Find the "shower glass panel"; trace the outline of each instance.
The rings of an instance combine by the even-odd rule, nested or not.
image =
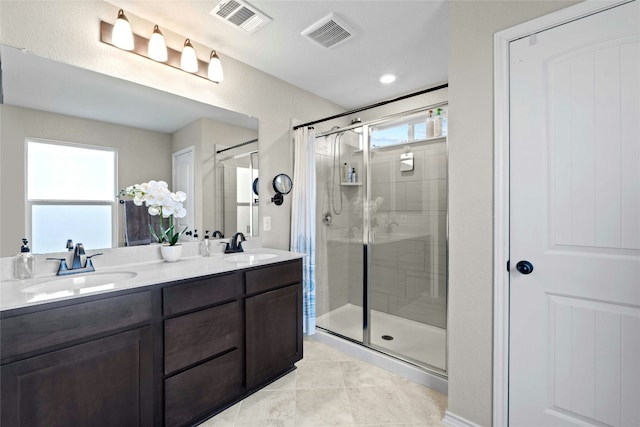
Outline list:
[[[253,192],[253,181],[259,177],[258,152],[249,152],[224,158],[218,161],[218,167],[222,172],[222,198],[223,212],[221,229],[224,235],[230,236],[239,230],[248,236],[254,236],[258,234],[258,195]]]
[[[316,266],[322,265],[327,268],[316,268],[316,298],[317,326],[358,342],[363,343],[363,249],[363,213],[364,187],[357,177],[362,168],[362,153],[360,149],[360,135],[352,131],[344,131],[316,139],[317,217],[318,221],[316,237],[317,244],[316,259]],[[345,168],[350,166],[356,170],[357,182],[349,182]]]
[[[428,111],[386,121],[371,126],[369,157],[370,182],[369,213],[370,217],[369,272],[368,294],[370,311],[369,318],[370,345],[413,362],[446,372],[446,244],[447,192],[447,156],[446,139],[442,137],[426,138],[425,129]]]
[[[439,374],[446,375],[447,248],[447,161],[446,122],[437,124],[443,134],[435,137],[433,121],[438,107],[445,118],[446,103],[365,123],[360,134],[350,128],[331,131],[316,137],[317,216],[316,287],[317,327]],[[356,170],[356,182],[349,182],[343,171],[348,166]]]

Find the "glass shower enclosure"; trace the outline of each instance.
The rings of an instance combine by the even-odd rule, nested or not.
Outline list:
[[[447,175],[446,102],[355,126],[349,126],[316,136],[317,211],[316,292],[317,327],[325,331],[382,352],[446,377],[447,245]]]

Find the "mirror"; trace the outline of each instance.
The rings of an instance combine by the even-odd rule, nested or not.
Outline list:
[[[259,178],[259,161],[255,143],[248,143],[233,149],[225,149],[217,151],[217,164],[215,169],[218,174],[217,180],[220,184],[220,190],[216,199],[221,210],[221,216],[224,220],[222,229],[224,236],[233,236],[238,230],[248,236],[256,235],[258,231],[258,204],[257,185]]]
[[[292,180],[288,175],[284,174],[279,174],[274,178],[273,183],[273,187],[276,192],[285,195],[291,191],[292,187]]]
[[[58,205],[65,204],[70,210],[54,222],[64,237],[54,249],[38,244],[31,234],[32,227],[31,214],[32,206],[43,201],[27,201],[25,160],[27,140],[48,141],[113,150],[117,153],[117,162],[114,196],[120,188],[154,179],[166,181],[172,191],[185,191],[172,185],[176,155],[189,151],[193,160],[177,173],[184,174],[193,185],[187,193],[185,222],[191,229],[197,228],[202,236],[205,230],[227,229],[216,192],[223,183],[216,180],[220,175],[215,151],[253,140],[252,148],[257,166],[258,148],[258,119],[154,89],[47,59],[0,44],[0,64],[2,68],[1,142],[1,238],[0,256],[10,256],[15,254],[21,238],[27,236],[33,243],[35,252],[65,251],[66,238],[85,243],[85,249],[102,249],[86,243],[97,227],[86,229],[87,216],[77,216],[73,206],[81,203],[74,201],[53,203]],[[125,245],[122,207],[114,198],[111,205],[111,246]],[[257,205],[249,209],[257,224]],[[55,174],[74,172],[52,168]],[[81,182],[84,176],[76,173],[74,178]],[[247,187],[250,193],[252,180]],[[253,226],[255,236],[258,228]]]

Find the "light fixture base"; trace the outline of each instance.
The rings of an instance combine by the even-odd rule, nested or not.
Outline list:
[[[147,52],[147,48],[149,40],[145,37],[133,33],[134,41],[134,49],[127,52],[135,53],[156,63],[165,64],[184,72],[181,67],[181,52],[175,50],[167,46],[167,62],[158,62],[149,57]],[[113,44],[112,39],[113,25],[107,22],[101,21],[101,29],[100,40],[101,42],[115,47],[122,50]],[[208,63],[198,59],[198,71],[193,73],[188,73],[202,78],[217,84],[220,82],[213,81],[208,78]]]

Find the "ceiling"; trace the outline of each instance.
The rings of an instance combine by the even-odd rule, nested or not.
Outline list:
[[[166,0],[109,0],[112,4],[170,31],[182,35],[218,51],[224,64],[224,56],[231,57],[349,109],[366,105],[447,82],[448,33],[448,8],[445,0],[385,1],[249,0],[249,4],[270,17],[272,21],[251,35],[208,13],[221,1],[217,0],[170,1]],[[321,47],[299,34],[305,29],[330,13],[334,13],[357,34],[345,42],[330,48]],[[393,73],[398,77],[394,83],[383,85],[377,80],[384,73]]]

